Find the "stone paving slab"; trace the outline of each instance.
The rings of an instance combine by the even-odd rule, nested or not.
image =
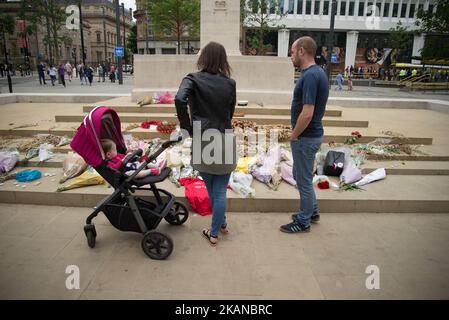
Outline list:
[[[91,210],[83,208],[36,206],[3,204],[0,209],[0,299],[246,299],[449,299],[449,293],[447,243],[449,239],[449,214],[394,214],[388,213],[376,214],[348,213],[343,220],[339,214],[324,213],[320,223],[313,226],[309,234],[283,234],[277,228],[289,220],[289,214],[275,213],[258,214],[249,212],[228,214],[230,235],[221,238],[217,248],[210,247],[200,235],[201,229],[210,223],[210,217],[192,216],[183,226],[177,227],[161,222],[157,230],[168,234],[174,241],[174,251],[166,261],[154,261],[145,256],[140,247],[141,234],[119,232],[113,228],[102,214],[95,219],[98,236],[96,248],[90,249],[87,245],[83,230],[84,220]],[[367,275],[365,271],[368,265],[377,265],[380,270],[380,290],[366,290],[365,283]],[[67,290],[65,285],[67,265],[77,265],[80,270],[80,290]]]

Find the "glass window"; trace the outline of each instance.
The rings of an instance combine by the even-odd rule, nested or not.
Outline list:
[[[346,11],[346,1],[342,1],[341,3],[340,10],[340,15],[343,16],[345,15]]]
[[[311,14],[311,1],[306,1],[306,14],[309,15]]]
[[[302,13],[303,0],[297,0],[297,14],[302,14],[303,12]]]
[[[292,0],[289,0],[288,5],[288,12],[289,14],[293,14],[294,12],[294,2],[296,1]]]
[[[406,16],[407,4],[402,3],[404,4],[402,4],[401,13],[401,18],[405,18]]]
[[[355,3],[354,2],[350,2],[349,5],[349,10],[348,15],[350,16],[354,16]]]
[[[434,6],[435,5],[430,4],[428,10],[428,12],[433,12]]]
[[[370,16],[374,14],[375,12],[374,13],[372,9],[373,4],[372,2],[368,2],[367,5],[367,16]]]
[[[364,2],[360,2],[359,5],[358,16],[363,16],[364,14],[365,4]]]
[[[423,4],[419,4],[418,6],[418,10],[423,10],[424,9],[424,5]]]
[[[415,4],[412,4],[410,5],[409,18],[413,18],[415,13]]]
[[[329,1],[325,1],[323,5],[323,15],[328,15],[329,13]]]
[[[393,10],[392,17],[398,17],[398,14],[399,4],[395,3],[393,6]]]
[[[100,41],[101,43],[101,35],[98,31],[96,34],[98,44]]]
[[[315,1],[314,6],[314,15],[319,15],[320,5],[320,1]]]
[[[385,3],[384,7],[383,16],[384,17],[389,17],[389,15],[390,3]]]

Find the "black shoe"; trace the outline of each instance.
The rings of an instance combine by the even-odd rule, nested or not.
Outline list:
[[[280,231],[287,233],[299,233],[310,232],[310,226],[305,227],[305,226],[298,222],[294,221],[294,222],[284,225],[280,227]]]
[[[319,214],[316,214],[312,215],[311,219],[311,223],[316,223],[320,221],[320,216]],[[292,214],[291,218],[292,218],[293,221],[295,221],[298,214]]]

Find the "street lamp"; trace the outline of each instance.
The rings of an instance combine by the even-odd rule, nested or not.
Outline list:
[[[81,51],[82,57],[81,57],[84,66],[86,65],[85,63],[86,53],[85,55],[84,43],[83,30],[82,13],[82,7],[81,9],[82,0],[79,0],[78,4],[79,10],[79,14],[80,20],[79,18],[80,27],[81,45]]]
[[[329,89],[331,86],[331,59],[333,47],[334,30],[335,26],[335,18],[337,7],[337,2],[336,0],[332,0],[331,7],[331,14],[330,29],[328,41],[327,52],[327,58],[326,56],[327,63],[327,67],[326,69],[328,77],[329,85]]]
[[[120,8],[119,1],[115,0],[116,18],[116,22],[117,42],[117,47],[121,47],[120,25]],[[117,56],[117,65],[118,75],[119,85],[123,85],[122,68],[122,61],[121,56]]]

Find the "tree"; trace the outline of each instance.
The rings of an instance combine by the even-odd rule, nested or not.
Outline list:
[[[410,58],[410,55],[408,55],[408,51],[409,51],[413,44],[413,38],[414,32],[409,30],[405,25],[404,27],[400,21],[395,28],[390,28],[391,42],[394,49],[392,54],[393,58],[395,55],[397,59],[402,61],[397,62],[409,62]]]
[[[160,34],[169,32],[175,35],[177,39],[178,54],[180,54],[181,38],[187,34],[190,36],[198,36],[200,23],[200,0],[146,0],[146,6],[149,12],[153,30],[155,34]]]
[[[137,25],[134,23],[130,28],[130,34],[128,35],[126,47],[127,47],[127,51],[129,51],[133,53],[134,54],[136,54],[138,50],[137,47]]]
[[[8,56],[6,44],[6,35],[9,34],[9,35],[13,34],[15,27],[15,22],[13,17],[9,15],[2,15],[4,16],[0,16],[0,34],[2,35],[5,57],[5,62],[7,66],[7,75],[9,90],[10,93],[12,93],[12,84],[10,75],[9,66]]]
[[[417,20],[416,25],[420,27],[419,31],[426,34],[424,47],[421,51],[422,59],[425,60],[435,59],[433,60],[446,59],[449,57],[449,0],[439,0],[437,4],[437,9],[435,13],[423,10],[422,8],[417,11]]]
[[[284,28],[284,26],[278,24],[281,19],[287,15],[284,11],[282,6],[283,0],[241,0],[241,17],[242,21],[255,30],[255,35],[250,35],[248,42],[249,42],[250,46],[257,49],[257,54],[261,55],[265,54],[270,45],[265,45],[264,40],[266,33],[271,30]]]
[[[60,30],[65,24],[68,15],[61,4],[61,1],[55,0],[22,0],[21,15],[25,16],[33,23],[40,24],[43,16],[44,17],[47,30],[47,34],[43,40],[45,44],[49,46],[50,60],[52,55],[51,52],[53,51],[57,61],[59,60],[59,43],[68,43],[70,38],[68,36],[60,34]]]

